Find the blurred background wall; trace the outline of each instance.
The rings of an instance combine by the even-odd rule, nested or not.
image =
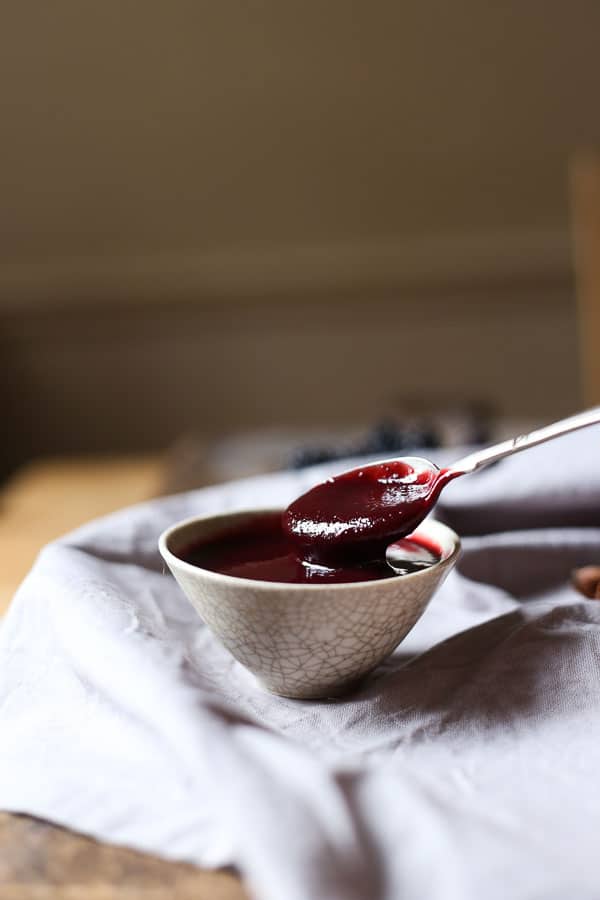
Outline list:
[[[577,343],[567,199],[567,161],[573,149],[600,141],[598,108],[600,3],[590,2],[391,2],[196,2],[192,1],[23,2],[4,3],[0,33],[0,372],[5,431],[0,468],[42,453],[160,448],[191,427],[210,435],[260,425],[362,422],[378,417],[406,395],[484,400],[506,415],[552,418],[578,406]]]

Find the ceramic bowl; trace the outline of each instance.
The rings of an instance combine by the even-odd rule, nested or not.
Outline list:
[[[371,670],[393,651],[419,619],[432,596],[456,561],[461,546],[457,535],[444,525],[432,520],[425,521],[415,533],[425,536],[439,547],[442,559],[430,568],[408,575],[356,583],[324,585],[285,584],[239,578],[203,569],[183,561],[178,554],[195,541],[218,537],[274,510],[265,509],[215,515],[187,520],[170,527],[159,539],[159,551],[187,597],[207,625],[231,654],[257,678],[261,686],[272,693],[294,698],[320,698],[337,696]]]

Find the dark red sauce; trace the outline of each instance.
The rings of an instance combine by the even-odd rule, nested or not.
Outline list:
[[[178,554],[184,561],[208,570],[237,577],[274,582],[306,584],[350,583],[395,577],[396,573],[385,563],[385,551],[379,559],[348,559],[335,565],[325,566],[310,562],[299,556],[297,546],[282,529],[282,517],[280,513],[270,513],[252,519],[246,524],[214,539],[193,543]],[[400,542],[394,550],[394,557],[403,560],[402,573],[414,572],[434,564],[440,557],[439,550],[422,539],[410,538]]]
[[[386,547],[411,533],[431,510],[444,486],[459,473],[438,468],[425,460],[412,458],[358,468],[329,479],[301,496],[288,507],[283,516],[283,530],[293,544],[301,558],[322,565],[343,565],[347,561],[384,560]]]

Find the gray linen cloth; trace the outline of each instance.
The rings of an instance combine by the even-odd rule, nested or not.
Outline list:
[[[106,840],[206,866],[236,864],[262,900],[486,900],[600,898],[600,602],[582,599],[569,584],[572,568],[600,560],[600,430],[589,429],[535,449],[450,485],[437,512],[466,538],[460,563],[397,652],[352,695],[332,702],[302,702],[266,695],[208,632],[164,569],[155,547],[160,530],[179,519],[200,513],[287,502],[323,475],[324,469],[258,478],[146,503],[94,522],[44,548],[0,629],[0,808],[37,815]]]

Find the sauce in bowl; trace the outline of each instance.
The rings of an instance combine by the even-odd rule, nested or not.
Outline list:
[[[271,582],[298,584],[326,584],[359,582],[396,577],[398,573],[407,574],[427,568],[440,560],[440,553],[432,544],[415,537],[403,540],[394,546],[394,570],[385,562],[385,551],[380,558],[364,559],[351,557],[324,565],[304,558],[298,554],[298,547],[285,531],[281,513],[268,513],[213,539],[203,539],[183,548],[178,554],[184,561],[204,569],[236,577]]]

